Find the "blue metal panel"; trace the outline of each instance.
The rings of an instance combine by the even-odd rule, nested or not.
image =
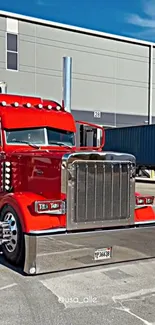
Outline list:
[[[152,125],[147,125],[127,127],[121,128],[109,129],[105,130],[105,142],[104,151],[114,151],[134,154],[138,165],[153,166],[155,166],[155,124]]]

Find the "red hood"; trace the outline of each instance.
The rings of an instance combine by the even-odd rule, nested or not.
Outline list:
[[[63,150],[56,151],[56,150],[47,151],[39,150],[19,152],[19,151],[8,155],[12,163],[12,178],[13,186],[17,192],[32,192],[43,196],[48,199],[60,199],[61,195],[61,166],[62,156],[71,151],[63,149]]]
[[[32,148],[25,148],[25,146],[23,146],[23,148],[12,151],[9,151],[7,154],[7,159],[12,160],[13,158],[13,160],[18,158],[19,161],[19,157],[24,159],[24,156],[26,160],[29,156],[30,157],[34,159],[36,157],[44,158],[55,158],[60,159],[66,154],[76,152],[75,148],[63,147],[59,147],[59,149],[55,147],[54,149],[49,149],[49,147],[45,148],[46,149],[41,148],[41,150]]]

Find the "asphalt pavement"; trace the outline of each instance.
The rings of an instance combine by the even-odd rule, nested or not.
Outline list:
[[[0,260],[0,299],[1,303],[0,314],[0,325],[80,325],[144,325],[155,325],[155,260],[148,260],[129,263],[123,263],[112,265],[67,272],[63,272],[33,276],[26,276],[7,265],[1,255]],[[155,184],[147,185],[146,184],[139,189],[144,194],[151,194],[155,193]]]
[[[0,314],[0,325],[54,325],[109,325],[131,325],[138,325],[142,324],[151,325],[155,324],[155,261],[151,260],[138,262],[121,264],[99,268],[53,274],[44,275],[32,277],[25,276],[3,265],[0,266],[0,299],[1,303]]]

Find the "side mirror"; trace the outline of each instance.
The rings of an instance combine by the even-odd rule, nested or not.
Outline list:
[[[91,150],[95,149],[96,150],[102,150],[103,147],[105,142],[105,133],[103,127],[90,123],[82,121],[76,121],[76,131],[77,129],[76,136],[76,146],[77,148],[80,147],[80,149],[87,149],[88,151],[88,147]]]

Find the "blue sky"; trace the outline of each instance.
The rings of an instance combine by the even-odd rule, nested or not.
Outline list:
[[[4,10],[35,17],[73,25],[93,29],[115,34],[146,40],[155,41],[155,0],[29,0],[25,1],[17,0],[5,0],[3,4],[0,5],[0,10]]]

